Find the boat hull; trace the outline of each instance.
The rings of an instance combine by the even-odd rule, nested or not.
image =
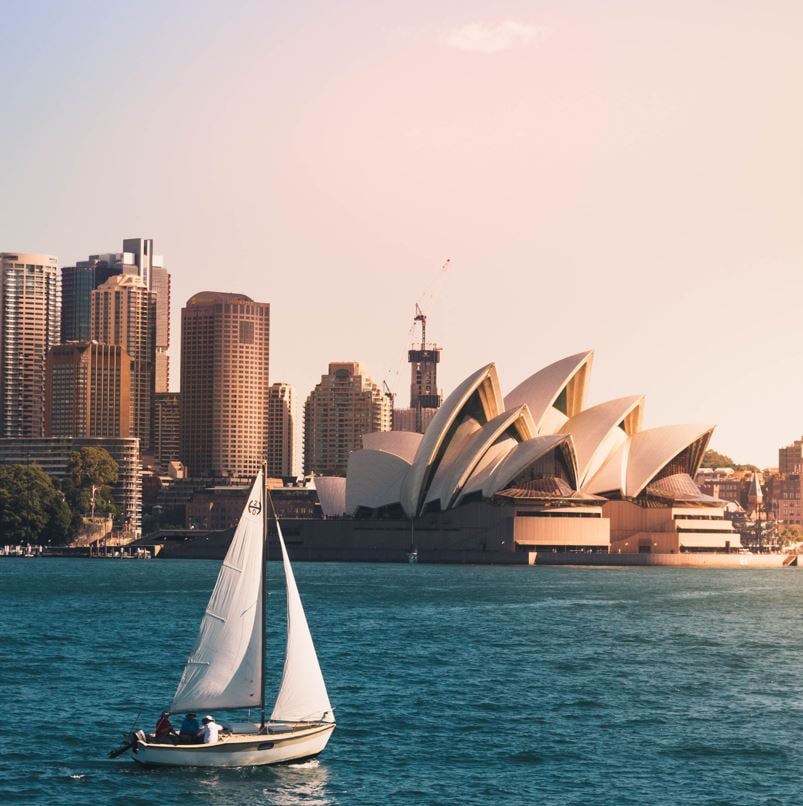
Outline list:
[[[138,764],[160,766],[231,767],[257,766],[284,763],[315,757],[324,749],[335,727],[334,723],[319,723],[308,727],[280,733],[256,734],[234,734],[222,738],[217,743],[208,745],[182,745],[160,744],[138,741],[131,749],[131,756]]]

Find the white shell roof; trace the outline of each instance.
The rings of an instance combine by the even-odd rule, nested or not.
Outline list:
[[[637,395],[611,400],[583,410],[585,390],[593,355],[590,351],[563,358],[529,377],[503,400],[494,363],[482,367],[458,385],[435,414],[424,434],[398,431],[369,433],[363,436],[364,449],[351,455],[348,474],[348,502],[345,491],[334,489],[346,482],[342,479],[332,479],[332,490],[326,489],[326,479],[317,479],[324,514],[354,513],[359,507],[374,508],[400,503],[408,517],[416,517],[427,503],[436,501],[446,510],[474,493],[490,499],[550,451],[559,449],[572,467],[574,489],[592,494],[616,494],[635,499],[662,471],[694,474],[714,427],[707,425],[676,425],[641,431],[644,397]],[[689,448],[688,453],[669,470],[666,465]]]
[[[524,404],[528,405],[538,433],[554,432],[559,429],[567,417],[556,410],[551,412],[553,405],[561,393],[576,376],[578,382],[570,403],[570,416],[583,408],[586,378],[593,359],[593,351],[588,351],[564,358],[544,368],[521,383],[505,397],[504,405],[507,410]]]
[[[401,503],[404,510],[410,518],[418,514],[427,483],[440,456],[448,446],[444,445],[445,438],[451,427],[460,417],[468,403],[476,396],[477,403],[486,421],[493,419],[503,410],[503,402],[495,365],[491,363],[478,370],[467,378],[448,396],[431,421],[421,441],[412,465],[402,484],[401,493]]]
[[[577,464],[578,488],[582,488],[587,480],[591,479],[613,452],[627,440],[627,436],[638,431],[641,423],[644,397],[635,395],[605,402],[584,410],[567,421],[560,429],[561,433],[572,434]],[[624,421],[626,430],[622,430],[618,425]]]
[[[657,427],[636,433],[612,453],[608,460],[583,488],[586,492],[603,493],[617,491],[628,497],[635,498],[671,460],[694,443],[703,440],[706,445],[714,427],[710,425],[686,424]],[[687,472],[693,477],[697,467],[688,467]],[[704,444],[699,452],[700,460],[704,449]]]
[[[714,425],[683,424],[658,427],[639,432],[630,438],[630,452],[628,461],[626,494],[630,497],[636,497],[671,460],[689,446],[704,438],[706,445],[714,429]],[[686,470],[693,477],[697,468],[692,466]],[[697,464],[702,459],[703,445]]]
[[[563,443],[571,443],[571,437],[565,433],[557,435],[540,435],[519,444],[509,453],[505,460],[498,465],[495,471],[488,479],[483,490],[483,494],[487,499],[504,488],[529,466]]]
[[[462,450],[448,461],[446,455],[436,471],[426,498],[427,501],[440,500],[441,509],[448,509],[486,452],[508,429],[514,429],[521,441],[530,439],[534,432],[534,426],[526,406],[522,406],[510,411],[503,412],[470,436]]]
[[[364,449],[350,453],[348,464],[346,498],[346,511],[352,516],[360,506],[374,509],[399,502],[402,482],[410,467],[410,463],[404,459],[391,453],[378,450]]]
[[[474,493],[482,492],[487,481],[515,447],[520,444],[512,438],[507,438],[493,444],[482,457],[455,501],[455,505],[459,504],[463,498]]]
[[[363,448],[376,451],[383,451],[394,455],[403,459],[410,464],[413,462],[417,450],[423,438],[423,434],[415,432],[399,431],[377,431],[367,433],[362,436]]]
[[[317,490],[322,512],[327,517],[339,516],[346,513],[346,478],[333,476],[315,476],[315,486]]]
[[[631,441],[628,437],[622,444],[615,448],[602,465],[593,475],[586,477],[586,481],[580,488],[585,492],[596,494],[616,492],[624,496],[626,485],[627,461]]]

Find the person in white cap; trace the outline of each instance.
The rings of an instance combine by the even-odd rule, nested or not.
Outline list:
[[[219,736],[219,732],[223,730],[223,726],[217,723],[212,715],[206,715],[202,720],[202,726],[200,730],[200,735],[204,744],[208,744],[217,743]]]

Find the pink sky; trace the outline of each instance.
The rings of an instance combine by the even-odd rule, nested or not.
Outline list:
[[[547,363],[583,349],[596,349],[589,402],[635,393],[647,393],[646,426],[695,421],[718,423],[712,445],[740,461],[775,465],[778,448],[803,434],[800,362],[803,240],[803,86],[803,5],[796,2],[586,2],[404,3],[299,3],[290,8],[263,3],[33,3],[7,9],[0,78],[4,109],[0,248],[55,253],[65,265],[90,253],[119,249],[123,237],[153,237],[174,278],[173,355],[178,369],[180,307],[201,289],[238,291],[272,304],[272,379],[289,381],[302,401],[331,360],[360,360],[377,383],[386,379],[404,404],[408,386],[405,354],[416,301],[430,316],[429,334],[445,347],[440,379],[445,393],[478,366],[494,360],[506,391]]]

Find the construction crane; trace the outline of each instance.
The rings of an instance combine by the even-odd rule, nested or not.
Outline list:
[[[387,382],[383,379],[382,383],[384,391],[384,396],[390,400],[392,408],[395,406],[395,393],[392,392]]]
[[[421,350],[426,350],[426,325],[427,317],[421,309],[419,304],[416,302],[414,322],[420,321],[422,333],[421,340]]]

